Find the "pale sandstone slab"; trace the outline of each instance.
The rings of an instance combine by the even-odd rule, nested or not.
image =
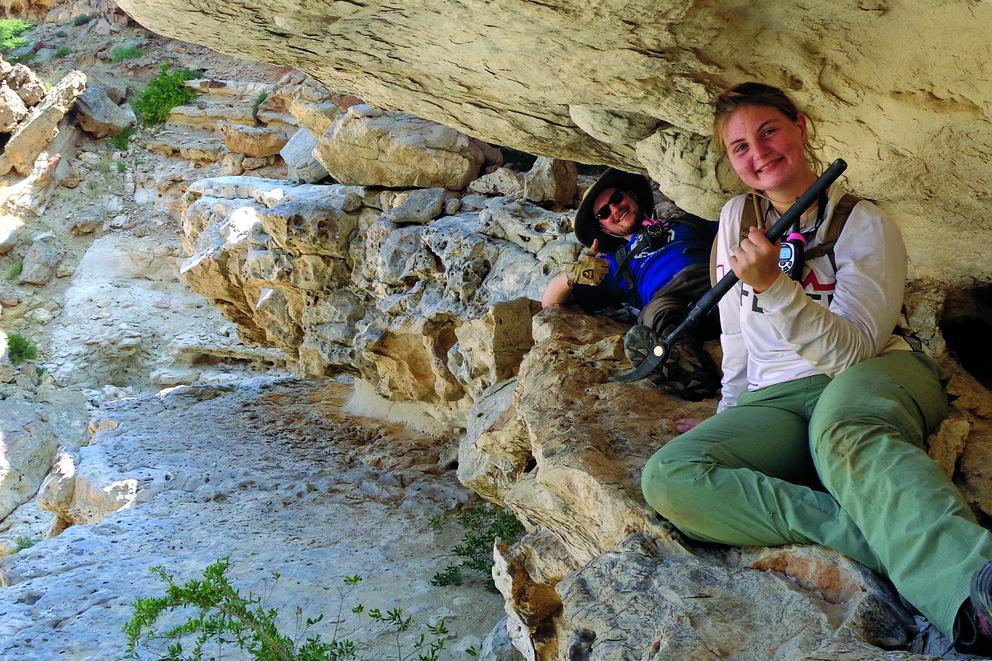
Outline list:
[[[483,150],[475,141],[449,128],[405,114],[379,111],[363,105],[350,107],[322,136],[314,155],[337,181],[344,184],[373,185],[392,187],[442,187],[457,190],[465,188],[476,176],[484,160]]]
[[[12,400],[0,401],[0,418],[3,422],[1,433],[2,441],[0,445],[0,520],[5,517],[16,508],[34,495],[48,471],[55,456],[59,441],[55,432],[47,422],[47,416],[42,407],[32,402]]]
[[[6,144],[0,159],[0,174],[5,174],[15,168],[19,174],[29,174],[33,169],[35,160],[45,148],[59,133],[59,124],[78,96],[85,90],[86,75],[79,71],[73,71],[66,75],[48,92],[43,101],[33,108],[17,127]]]

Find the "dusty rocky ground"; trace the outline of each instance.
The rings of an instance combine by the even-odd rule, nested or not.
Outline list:
[[[444,617],[451,632],[446,643],[453,657],[476,645],[501,615],[501,598],[484,590],[477,579],[460,587],[436,588],[428,584],[456,540],[455,529],[439,537],[428,527],[431,515],[463,505],[469,497],[451,472],[437,466],[442,448],[438,441],[370,420],[343,416],[339,411],[348,390],[346,385],[260,378],[230,386],[181,387],[167,393],[109,402],[99,413],[102,430],[85,449],[84,461],[102,465],[105,490],[135,479],[137,496],[131,505],[94,525],[77,525],[6,560],[0,570],[0,658],[120,658],[126,646],[122,628],[135,598],[162,594],[162,584],[148,569],[159,565],[182,580],[199,576],[203,568],[219,558],[230,557],[230,576],[240,589],[266,595],[265,603],[281,612],[280,624],[293,632],[295,607],[300,606],[307,617],[328,616],[314,631],[330,637],[344,577],[359,573],[364,579],[346,598],[348,608],[360,603],[369,608],[401,608],[416,621],[410,632],[424,631],[424,624]],[[395,653],[395,639],[367,627],[354,637],[371,639],[366,658],[387,658]],[[357,628],[362,622],[352,615],[341,631]],[[282,575],[277,583],[266,582],[274,571]]]

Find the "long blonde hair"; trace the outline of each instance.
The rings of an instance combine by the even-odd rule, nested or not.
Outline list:
[[[714,102],[713,132],[715,144],[721,152],[726,152],[723,134],[727,122],[731,114],[739,108],[747,106],[757,106],[775,108],[792,122],[798,122],[801,111],[796,103],[781,89],[758,82],[747,82],[735,86],[721,93]],[[815,174],[819,175],[825,168],[813,145],[815,141],[815,128],[811,119],[803,112],[806,117],[807,129],[807,140],[803,148],[805,160]]]

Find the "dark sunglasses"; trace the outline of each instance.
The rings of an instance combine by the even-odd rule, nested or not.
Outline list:
[[[596,218],[601,221],[605,220],[611,215],[611,209],[610,207],[618,204],[623,200],[624,192],[616,188],[606,204],[597,211],[595,213]]]

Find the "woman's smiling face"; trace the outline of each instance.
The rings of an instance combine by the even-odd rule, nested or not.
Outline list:
[[[804,147],[807,141],[806,117],[800,113],[794,122],[776,109],[768,106],[745,105],[735,110],[728,118],[724,126],[723,139],[731,165],[743,183],[752,188],[764,191],[772,197],[777,193],[786,196],[801,193],[812,170],[804,159]]]

